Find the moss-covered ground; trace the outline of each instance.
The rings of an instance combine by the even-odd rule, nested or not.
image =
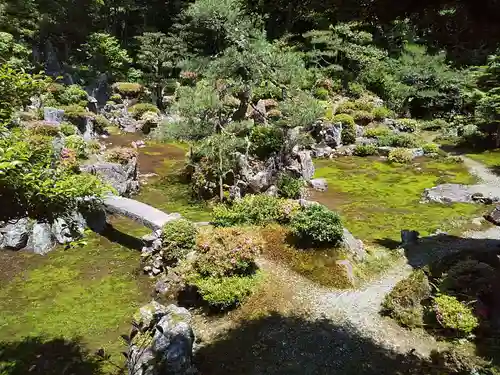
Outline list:
[[[149,300],[152,286],[149,280],[141,275],[139,268],[140,251],[136,237],[144,234],[148,231],[124,219],[112,220],[114,229],[108,230],[105,237],[92,234],[88,236],[84,245],[68,249],[60,247],[43,257],[23,252],[16,253],[12,252],[2,254],[2,268],[13,268],[17,271],[0,275],[0,374],[11,375],[32,372],[39,374],[60,374],[64,373],[81,374],[115,373],[116,369],[112,363],[123,365],[123,358],[119,352],[125,349],[119,335],[129,333],[131,317],[138,307]],[[96,357],[92,354],[101,348],[111,356],[110,360],[91,367]],[[65,373],[58,363],[65,362],[68,368]],[[47,358],[43,365],[38,358],[42,355]],[[89,353],[76,355],[81,350]],[[23,268],[14,266],[21,264]]]
[[[328,192],[312,192],[312,198],[340,213],[347,228],[356,236],[365,241],[383,244],[392,241],[399,241],[401,229],[417,230],[424,236],[456,224],[461,221],[478,215],[483,210],[481,206],[466,204],[456,204],[448,205],[419,203],[424,188],[429,188],[442,183],[474,183],[473,179],[462,164],[448,163],[439,160],[422,158],[412,165],[395,165],[376,158],[347,157],[330,160],[316,160],[316,178],[326,178],[328,182]]]
[[[494,150],[490,150],[478,153],[468,153],[467,156],[472,159],[482,163],[491,168],[495,174],[500,171],[500,149],[496,149]]]

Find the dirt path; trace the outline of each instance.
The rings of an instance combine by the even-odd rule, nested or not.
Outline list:
[[[488,167],[481,163],[471,159],[463,155],[461,157],[464,161],[465,166],[467,167],[471,174],[475,175],[478,178],[486,185],[491,185],[495,187],[500,187],[500,177],[491,172]]]

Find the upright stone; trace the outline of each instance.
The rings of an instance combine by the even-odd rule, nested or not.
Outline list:
[[[27,243],[27,249],[35,253],[40,255],[44,255],[53,249],[55,245],[55,241],[54,237],[52,233],[50,224],[46,223],[35,223],[31,232],[31,234]]]
[[[64,116],[64,110],[54,108],[50,107],[44,107],[44,121],[46,121],[52,123],[61,124],[59,123],[63,122]]]
[[[19,250],[25,247],[28,241],[29,233],[29,222],[28,218],[21,218],[16,223],[8,224],[3,228],[4,234],[3,238],[2,247],[9,249],[15,250]]]

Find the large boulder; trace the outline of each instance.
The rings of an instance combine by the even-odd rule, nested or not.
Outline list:
[[[345,228],[343,228],[342,246],[347,253],[356,261],[362,261],[366,258],[366,253],[363,242],[360,240],[355,238],[350,232],[350,231]]]
[[[28,241],[30,230],[30,224],[28,218],[20,218],[17,222],[8,224],[2,229],[3,234],[3,238],[2,247],[9,249],[15,250],[19,250],[26,247]]]
[[[56,243],[54,237],[52,233],[50,224],[46,223],[34,223],[33,227],[26,246],[27,249],[37,254],[43,255],[47,253],[53,249]]]
[[[44,121],[57,124],[63,122],[64,118],[64,110],[54,108],[50,107],[44,107]]]
[[[81,167],[82,171],[101,176],[105,182],[109,184],[117,191],[119,195],[128,196],[135,193],[139,190],[139,186],[137,164],[137,158],[133,157],[125,164],[106,162],[98,162],[98,163]]]
[[[152,301],[152,303],[141,308],[138,317],[136,327],[133,328],[129,344],[127,366],[129,375],[179,375],[194,374],[195,370],[193,365],[192,350],[194,342],[194,334],[190,325],[191,317],[189,311],[184,308],[174,305],[164,306]]]
[[[326,179],[322,178],[317,178],[319,179],[311,179],[309,182],[309,186],[313,189],[319,191],[326,191],[328,187],[328,185]]]
[[[54,237],[56,241],[60,244],[66,244],[83,235],[86,225],[86,221],[82,214],[78,212],[76,212],[66,218],[56,218],[52,224],[51,230]]]
[[[301,168],[301,172],[302,178],[307,181],[311,179],[313,177],[315,170],[314,164],[312,160],[311,153],[309,150],[304,150],[297,153]]]
[[[318,158],[327,158],[333,153],[333,149],[329,146],[323,143],[321,143],[313,146],[311,152],[313,157]]]

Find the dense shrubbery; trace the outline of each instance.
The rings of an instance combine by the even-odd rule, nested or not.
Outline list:
[[[375,145],[366,144],[368,145],[357,145],[354,149],[353,154],[357,156],[368,156],[375,155],[378,153],[377,148]]]
[[[390,293],[386,296],[382,305],[382,312],[394,319],[402,326],[411,328],[424,326],[424,307],[422,303],[431,296],[431,289],[426,275],[421,269],[413,272],[409,277],[399,282]]]
[[[79,125],[87,117],[91,117],[92,115],[90,112],[86,111],[86,110],[83,106],[76,104],[72,104],[70,105],[61,107],[64,111],[64,117],[70,122],[76,125]]]
[[[418,147],[419,143],[419,139],[412,134],[398,133],[400,134],[393,133],[389,133],[391,134],[378,136],[378,144],[381,146],[402,147],[403,148],[413,148]]]
[[[297,178],[283,172],[279,177],[276,185],[278,189],[278,193],[280,197],[290,199],[298,199],[302,196],[305,186],[304,180]]]
[[[445,295],[439,295],[434,298],[434,303],[433,305],[437,321],[442,327],[453,331],[459,336],[466,336],[470,334],[478,327],[479,323],[478,319],[473,314],[471,308],[465,305],[456,299],[456,297]]]
[[[137,158],[137,150],[133,148],[127,147],[115,147],[107,150],[105,156],[107,160],[113,162],[122,164],[126,164],[133,158]]]
[[[144,113],[149,112],[153,112],[159,114],[160,112],[159,110],[154,104],[150,103],[138,103],[128,108],[129,113],[131,113],[134,118],[138,120],[141,118]]]
[[[257,126],[252,129],[250,136],[250,141],[252,153],[263,159],[264,159],[277,152],[283,147],[283,132],[279,129],[274,127],[268,126]]]
[[[353,116],[346,114],[338,114],[333,117],[332,122],[338,122],[342,123],[343,128],[342,129],[342,144],[351,144],[355,142],[356,136],[355,122]]]
[[[176,261],[185,257],[189,251],[194,249],[196,242],[197,229],[192,222],[184,219],[179,219],[167,223],[162,229],[162,236],[163,258],[169,261]]]
[[[339,215],[322,205],[316,204],[311,204],[296,214],[291,220],[290,225],[292,232],[297,238],[300,244],[306,246],[336,246],[342,241],[343,231],[343,227]]]
[[[440,150],[439,146],[437,144],[433,143],[426,143],[428,144],[424,144],[422,147],[424,154],[434,154],[439,152]]]
[[[410,163],[413,159],[413,155],[411,151],[405,148],[395,148],[390,151],[388,156],[388,160],[393,163],[397,163],[402,164]]]

